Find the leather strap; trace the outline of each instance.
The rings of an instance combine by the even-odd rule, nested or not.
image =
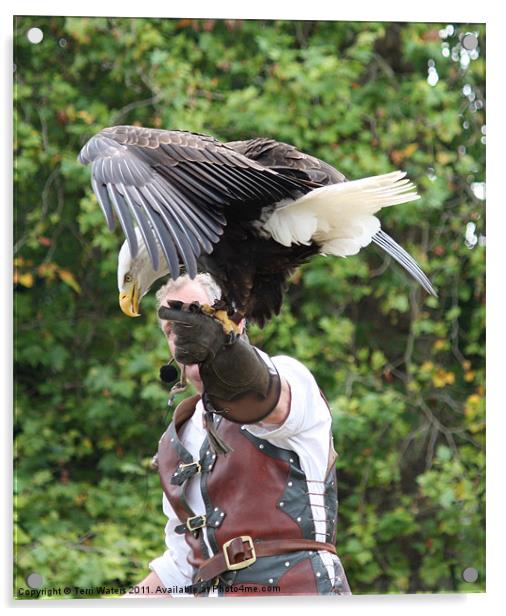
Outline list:
[[[333,544],[315,541],[307,539],[261,540],[252,541],[250,537],[242,537],[235,538],[226,542],[221,552],[207,560],[201,565],[196,574],[194,579],[196,583],[207,582],[230,570],[244,568],[251,565],[259,557],[280,555],[303,550],[312,551],[326,550],[336,555],[336,548]],[[240,565],[245,561],[245,567]]]

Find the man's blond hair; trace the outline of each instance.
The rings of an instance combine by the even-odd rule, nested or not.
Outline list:
[[[169,292],[175,292],[179,290],[187,284],[193,282],[198,284],[206,293],[209,299],[209,303],[212,304],[217,300],[221,298],[221,289],[213,278],[208,273],[201,273],[192,279],[186,274],[178,277],[176,280],[170,279],[156,292],[156,309],[157,313],[163,301]],[[157,318],[161,328],[162,324],[160,318]]]

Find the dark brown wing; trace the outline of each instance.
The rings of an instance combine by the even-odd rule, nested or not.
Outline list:
[[[346,181],[345,176],[329,164],[317,158],[299,151],[295,146],[267,138],[258,138],[250,140],[229,142],[226,144],[237,152],[262,165],[285,175],[295,177],[309,181],[321,186]]]
[[[181,131],[169,131],[128,126],[105,128],[85,144],[79,156],[79,161],[84,164],[92,163],[92,186],[111,230],[114,226],[114,213],[118,217],[133,257],[138,249],[134,223],[138,226],[155,270],[159,267],[156,241],[160,243],[167,260],[172,277],[177,278],[181,262],[192,277],[197,274],[197,260],[202,253],[211,253],[214,245],[218,242],[229,217],[239,220],[255,220],[263,207],[285,198],[293,198],[310,190],[305,181],[279,173],[248,158],[212,137]]]

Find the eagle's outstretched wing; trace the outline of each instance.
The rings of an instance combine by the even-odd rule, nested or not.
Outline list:
[[[348,181],[344,175],[326,162],[298,150],[295,146],[267,138],[257,138],[252,140],[230,142],[226,143],[236,151],[266,167],[288,176],[318,183],[321,187]],[[380,230],[371,237],[373,242],[394,259],[430,294],[437,295],[430,281],[414,259],[391,237],[384,230]]]
[[[92,185],[109,227],[113,230],[116,213],[128,242],[132,258],[137,254],[138,246],[133,222],[138,226],[155,271],[160,267],[156,241],[160,243],[174,280],[179,274],[179,267],[182,263],[191,277],[197,274],[197,260],[202,253],[210,253],[220,238],[229,215],[242,220],[256,219],[262,207],[286,198],[293,198],[311,190],[310,183],[265,167],[212,137],[181,131],[171,131],[129,126],[118,126],[105,129],[89,140],[80,152],[79,161],[84,164],[92,163]]]

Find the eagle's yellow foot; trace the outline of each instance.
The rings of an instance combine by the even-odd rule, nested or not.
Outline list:
[[[232,334],[236,336],[240,336],[240,331],[237,323],[234,322],[229,316],[226,309],[219,308],[219,309],[213,307],[207,304],[203,304],[201,307],[202,313],[213,318],[217,319],[222,325],[224,331],[227,335]]]

